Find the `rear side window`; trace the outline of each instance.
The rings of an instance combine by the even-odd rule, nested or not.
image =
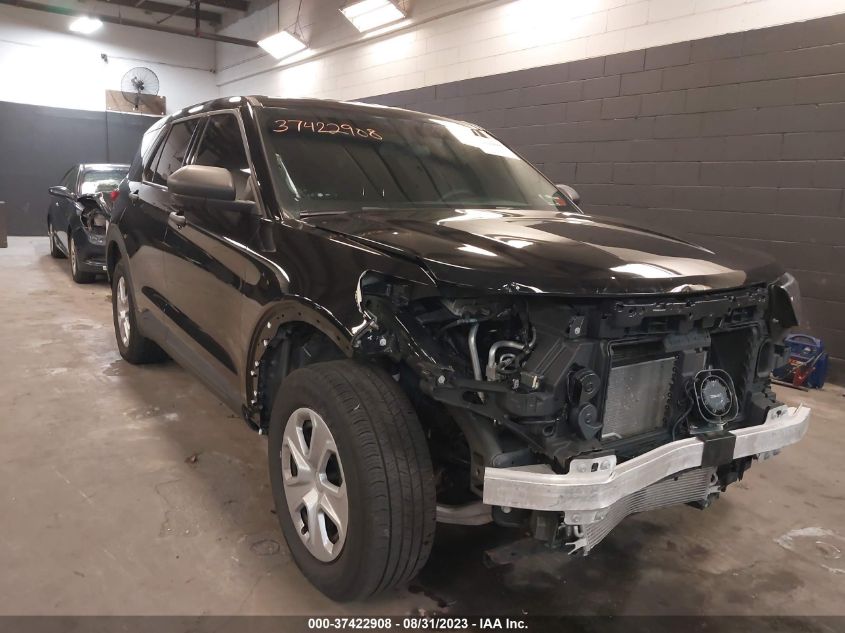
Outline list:
[[[142,169],[142,152],[140,147],[136,152],[131,164],[128,174],[128,179],[132,181],[137,181],[141,179]]]
[[[154,183],[166,186],[168,176],[181,167],[185,157],[192,134],[198,123],[198,119],[192,119],[187,121],[175,123],[171,128],[165,141],[161,145],[150,163],[149,167],[145,172],[145,179]]]
[[[143,172],[143,166],[147,161],[154,146],[155,142],[162,133],[162,126],[160,121],[145,132],[142,138],[141,143],[133,159],[128,175],[129,180],[134,181],[139,181],[146,178],[148,172]]]

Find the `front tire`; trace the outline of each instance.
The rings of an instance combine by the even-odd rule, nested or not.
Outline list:
[[[123,262],[119,261],[115,267],[112,279],[112,296],[113,318],[116,340],[120,354],[128,362],[135,365],[160,362],[168,358],[163,350],[153,341],[143,336],[138,328],[134,301]]]
[[[295,562],[308,580],[327,596],[338,601],[363,599],[412,579],[427,561],[433,541],[435,524],[435,492],[433,471],[423,430],[407,397],[384,370],[350,360],[317,363],[294,371],[282,381],[271,412],[268,457],[276,513]]]
[[[96,280],[96,275],[92,273],[82,271],[78,252],[75,245],[75,242],[69,230],[68,233],[68,241],[69,257],[71,264],[72,277],[75,282],[81,284],[86,284],[91,283]]]

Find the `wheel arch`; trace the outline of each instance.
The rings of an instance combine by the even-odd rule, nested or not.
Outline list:
[[[107,276],[110,283],[113,279],[113,274],[118,262],[122,259],[122,252],[118,243],[114,240],[109,240],[107,244],[106,251]]]
[[[379,267],[365,267],[359,274],[355,291],[342,301],[333,301],[330,308],[301,295],[287,295],[265,311],[253,328],[246,359],[245,376],[245,405],[244,416],[248,422],[259,430],[264,430],[269,419],[269,411],[272,401],[284,375],[301,365],[286,364],[278,374],[279,367],[274,358],[281,355],[284,340],[289,341],[288,350],[295,349],[291,345],[316,340],[324,342],[317,360],[333,360],[356,357],[359,349],[354,341],[375,324],[375,317],[364,308],[365,287],[371,283],[384,282],[396,282],[413,285],[425,293],[436,293],[434,281],[418,266],[409,267],[403,263],[401,270],[383,270]],[[284,354],[286,363],[291,354]],[[326,353],[329,348],[333,354]]]
[[[332,358],[351,358],[353,354],[352,340],[353,333],[324,308],[301,297],[287,297],[267,310],[254,328],[250,343],[245,374],[246,378],[247,410],[249,419],[260,429],[266,430],[273,397],[284,376],[294,368],[289,363],[289,358],[280,359],[286,342],[290,343],[295,336],[300,340],[319,340]]]

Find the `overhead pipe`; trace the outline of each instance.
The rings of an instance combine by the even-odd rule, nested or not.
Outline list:
[[[222,35],[202,31],[198,28],[190,30],[167,26],[160,24],[152,24],[138,20],[107,15],[84,12],[78,10],[42,4],[26,0],[0,0],[1,4],[71,17],[88,17],[98,19],[102,22],[178,35],[203,39],[230,44],[258,48],[256,41]]]
[[[249,2],[246,0],[202,0],[208,5],[244,12],[248,10],[249,6]]]
[[[244,12],[248,9],[248,0],[204,0],[206,4],[226,9],[229,9]],[[143,8],[142,5],[146,4],[149,0],[138,0],[134,5],[138,8]]]
[[[141,0],[138,2],[135,0],[103,0],[109,5],[119,7],[123,7],[138,8],[143,11],[149,13],[158,13],[170,15],[174,12],[174,5],[168,4],[154,0]],[[202,20],[214,25],[220,25],[222,18],[222,14],[217,12],[203,10],[201,13]]]

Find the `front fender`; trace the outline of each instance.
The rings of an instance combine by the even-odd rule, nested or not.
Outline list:
[[[273,304],[253,327],[253,332],[250,340],[246,371],[246,392],[251,405],[256,405],[255,399],[258,391],[258,367],[264,355],[272,342],[284,327],[294,324],[303,323],[315,328],[332,341],[345,356],[351,357],[353,332],[343,324],[325,308],[303,297],[289,294],[285,299]]]
[[[108,279],[111,284],[112,281],[114,269],[118,260],[126,258],[127,254],[121,233],[117,226],[112,222],[110,222],[106,233],[106,251],[107,273]]]

